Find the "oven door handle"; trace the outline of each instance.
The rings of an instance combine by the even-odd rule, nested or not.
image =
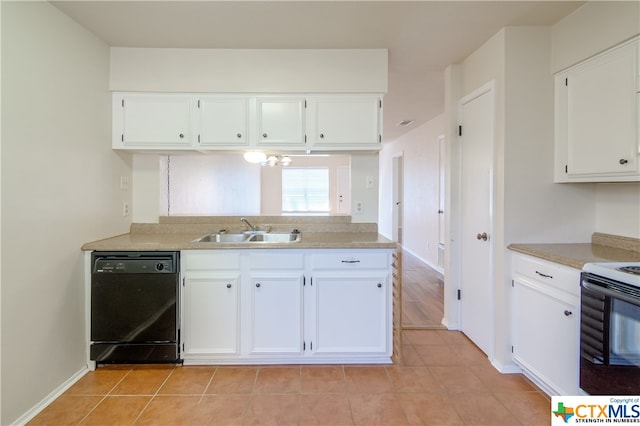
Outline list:
[[[588,281],[582,280],[582,287],[597,293],[600,293],[613,298],[622,300],[637,306],[640,306],[640,300],[631,296],[625,294],[621,292],[614,291],[591,283]]]

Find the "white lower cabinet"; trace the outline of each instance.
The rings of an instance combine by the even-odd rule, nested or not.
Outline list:
[[[523,370],[526,375],[546,392],[551,395],[579,395],[579,325],[580,319],[579,296],[580,270],[567,267],[524,255],[517,254],[514,258],[513,303],[513,359]]]
[[[259,275],[252,275],[250,279],[251,299],[250,346],[249,350],[251,354],[290,354],[301,355],[303,351],[303,278],[302,274],[271,276],[267,274]]]
[[[244,250],[190,250],[182,252],[182,353],[185,364],[330,363],[390,363],[392,348],[391,261],[392,249],[379,249],[360,252],[349,250],[331,250],[248,249]]]
[[[315,300],[315,337],[313,341],[313,351],[317,354],[387,354],[389,349],[388,314],[388,288],[387,275],[383,273],[324,273],[314,274],[313,285]]]
[[[189,274],[184,277],[183,306],[189,306],[183,313],[183,353],[186,357],[211,354],[230,355],[239,355],[239,300],[240,278],[239,274],[214,276],[195,276]]]

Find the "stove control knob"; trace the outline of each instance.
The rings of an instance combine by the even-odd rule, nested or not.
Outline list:
[[[156,268],[157,271],[163,271],[165,269],[165,265],[162,263],[157,263],[155,268]]]

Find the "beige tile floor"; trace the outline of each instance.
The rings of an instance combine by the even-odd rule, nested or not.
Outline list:
[[[403,365],[243,366],[119,366],[103,367],[89,373],[32,420],[29,425],[258,425],[455,425],[549,425],[551,417],[549,399],[521,375],[500,375],[489,363],[484,355],[462,333],[442,330],[406,330],[403,334]]]

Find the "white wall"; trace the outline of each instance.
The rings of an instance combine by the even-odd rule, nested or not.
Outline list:
[[[438,138],[445,132],[444,113],[405,134],[393,142],[385,143],[380,155],[380,175],[379,232],[392,239],[393,190],[392,161],[394,155],[402,154],[404,175],[403,200],[403,248],[431,266],[437,269],[437,247],[439,236],[438,194],[439,186],[439,153]]]
[[[208,92],[327,93],[386,93],[388,80],[387,49],[215,49],[123,48],[113,47],[111,51],[110,89],[114,91]]]
[[[164,215],[206,216],[221,215],[259,215],[261,194],[260,165],[247,162],[241,154],[215,154],[209,155],[194,154],[186,155],[160,156],[160,212]]]
[[[120,207],[123,201],[130,201],[130,191],[119,190],[119,176],[131,174],[130,158],[113,153],[110,144],[110,96],[108,90],[109,51],[106,45],[46,2],[2,2],[2,167],[2,277],[1,388],[2,424],[12,424],[76,373],[86,368],[84,282],[83,257],[80,248],[84,242],[128,231],[129,221],[121,216]]]

